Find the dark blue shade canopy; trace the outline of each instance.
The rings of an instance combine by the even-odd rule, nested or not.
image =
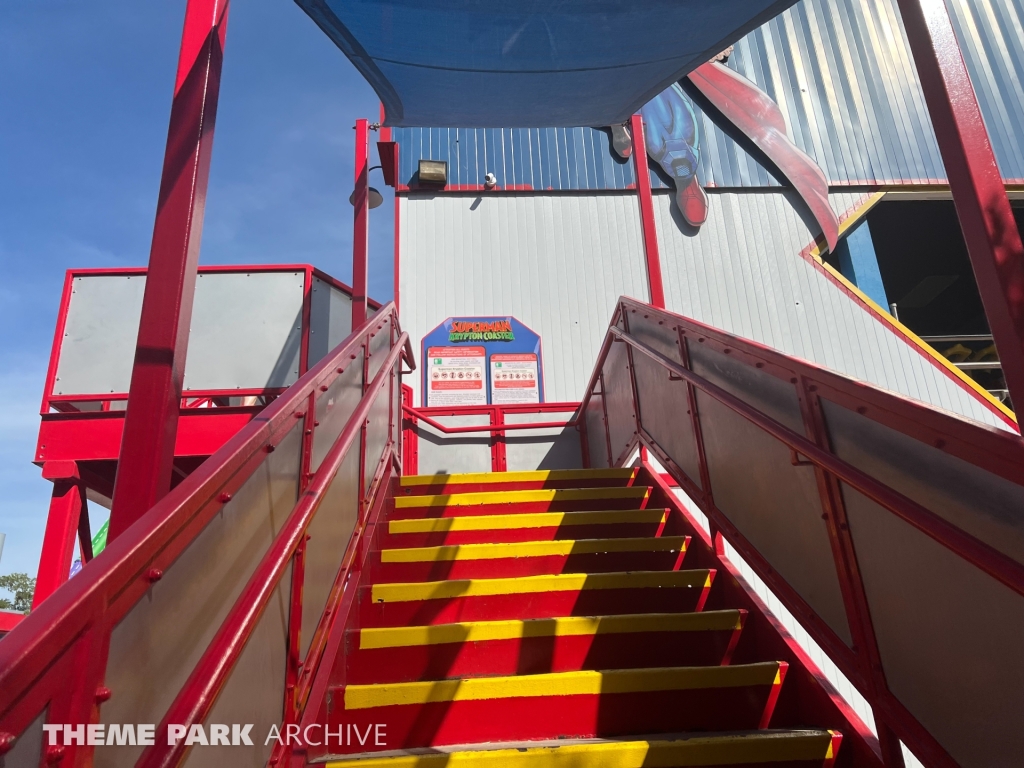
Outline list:
[[[532,127],[565,126],[604,126],[623,122],[657,93],[792,4],[796,0],[296,0],[364,75],[384,104],[387,126]]]

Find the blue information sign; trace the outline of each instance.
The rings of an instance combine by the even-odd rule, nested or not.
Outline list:
[[[543,372],[540,336],[511,316],[498,317],[450,317],[423,338],[421,355],[423,384],[422,405],[430,407],[544,402]]]

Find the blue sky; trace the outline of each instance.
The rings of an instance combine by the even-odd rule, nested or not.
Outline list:
[[[31,462],[39,420],[38,411],[64,273],[70,267],[143,265],[147,263],[185,4],[184,0],[36,0],[0,4],[0,271],[0,531],[7,534],[0,573],[36,571],[51,487]],[[378,118],[378,98],[341,53],[291,0],[234,0],[230,15],[200,263],[311,263],[348,283],[351,277],[353,134],[351,127],[357,117]],[[379,300],[391,298],[392,198],[376,171],[370,181],[385,193],[385,205],[371,212],[370,294]]]

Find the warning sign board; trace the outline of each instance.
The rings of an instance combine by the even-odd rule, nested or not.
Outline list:
[[[490,359],[491,404],[501,404],[540,403],[538,356],[532,353],[493,353]]]
[[[428,382],[427,395],[427,407],[452,406],[487,405],[487,394],[485,386],[485,348],[480,346],[447,347],[428,347],[427,352],[428,363],[427,378]]]

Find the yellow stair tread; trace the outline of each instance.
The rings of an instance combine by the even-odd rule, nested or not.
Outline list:
[[[433,625],[398,627],[364,628],[359,631],[359,649],[389,648],[536,637],[611,634],[728,630],[739,630],[742,626],[742,614],[738,609],[716,611],[567,617],[521,620],[475,621]]]
[[[403,476],[400,480],[401,487],[407,487],[454,484],[498,484],[502,483],[617,479],[628,480],[637,474],[637,468],[611,469],[536,470],[528,471],[440,474]]]
[[[446,561],[485,560],[553,556],[567,556],[575,554],[591,554],[611,552],[675,552],[686,547],[686,536],[666,536],[662,537],[648,537],[536,541],[504,543],[484,543],[389,549],[380,550],[381,563],[441,562]]]
[[[387,603],[463,597],[584,590],[658,588],[703,588],[711,586],[711,571],[704,569],[697,570],[615,572],[591,574],[565,574],[483,579],[459,579],[423,582],[378,583],[371,586],[371,598],[374,603],[381,602]]]
[[[826,730],[762,730],[750,732],[669,736],[660,735],[656,738],[588,739],[470,745],[351,756],[326,761],[327,768],[344,768],[351,765],[360,768],[506,768],[606,768],[682,768],[686,766],[707,766],[833,759],[833,739],[839,733]]]
[[[505,530],[523,528],[544,528],[579,525],[646,523],[662,523],[666,521],[668,513],[665,508],[648,509],[576,511],[567,511],[445,517],[415,518],[392,520],[388,521],[388,530],[391,534],[491,530]]]
[[[635,499],[642,500],[648,497],[651,489],[647,486],[631,486],[627,487],[607,487],[564,489],[545,489],[477,492],[404,496],[395,499],[395,507],[401,509],[428,507],[475,506],[483,505],[552,502],[602,501],[613,499]]]
[[[538,674],[355,685],[346,686],[344,690],[344,706],[347,711],[389,706],[414,705],[438,702],[473,701],[512,698],[619,694],[663,691],[776,685],[780,683],[780,662],[759,662],[751,664],[715,666],[668,667],[596,671],[589,670]]]

